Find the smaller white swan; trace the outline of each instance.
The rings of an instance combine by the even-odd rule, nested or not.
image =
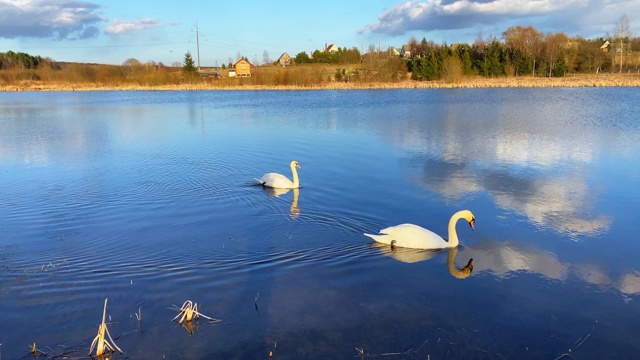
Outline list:
[[[286,176],[278,173],[267,173],[263,175],[260,179],[255,179],[262,185],[268,187],[282,189],[295,189],[300,187],[299,180],[296,168],[301,168],[298,162],[294,160],[290,164],[291,169],[293,177],[293,181],[289,180]]]
[[[438,249],[453,248],[458,246],[459,242],[455,227],[458,219],[465,219],[470,225],[472,230],[474,230],[475,218],[472,212],[468,210],[462,210],[455,213],[450,219],[448,227],[448,242],[440,236],[429,230],[413,224],[403,224],[390,227],[380,230],[380,235],[363,234],[380,243],[401,247],[419,249]]]

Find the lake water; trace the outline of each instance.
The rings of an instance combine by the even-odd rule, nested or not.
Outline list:
[[[49,357],[85,358],[100,323],[106,297],[108,330],[124,353],[114,359],[268,359],[270,351],[273,359],[358,359],[357,348],[380,358],[556,359],[566,353],[581,359],[633,359],[640,353],[640,244],[638,234],[640,212],[640,94],[636,88],[510,89],[312,91],[131,92],[68,92],[4,93],[0,95],[0,358],[13,360],[26,356],[33,343]],[[461,246],[453,251],[424,251],[376,246],[363,233],[406,222],[418,224],[446,237],[449,217],[462,208],[475,212],[475,232],[462,220],[457,228]],[[299,160],[301,189],[282,193],[264,190],[254,179],[269,171],[291,176],[289,161]],[[190,330],[171,320],[185,300],[196,302],[200,313],[223,321],[214,324],[202,319]],[[472,275],[460,280],[455,270],[474,258]]]

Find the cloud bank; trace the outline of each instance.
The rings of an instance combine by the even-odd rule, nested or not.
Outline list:
[[[585,28],[593,26],[597,23],[614,25],[618,17],[626,13],[633,14],[640,10],[639,2],[625,0],[613,3],[609,0],[450,0],[434,0],[420,1],[414,0],[396,5],[378,16],[378,22],[366,25],[359,29],[358,33],[370,32],[395,36],[402,35],[414,30],[425,31],[462,30],[484,25],[492,25],[513,22],[543,24],[553,30],[569,32],[581,31]]]
[[[56,1],[36,0],[0,0],[0,38],[11,38],[25,37],[71,39],[80,39],[93,37],[99,34],[98,25],[107,21],[97,13],[101,6],[93,3],[75,0],[60,0]]]

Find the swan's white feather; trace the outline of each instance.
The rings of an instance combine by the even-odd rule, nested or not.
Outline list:
[[[301,168],[297,161],[293,160],[290,164],[291,172],[292,170],[293,181],[289,180],[286,176],[278,173],[267,173],[262,176],[258,181],[264,186],[272,188],[287,189],[292,189],[299,188],[299,180],[296,168]]]
[[[281,188],[288,189],[295,188],[294,183],[285,176],[281,174],[277,173],[268,173],[263,175],[259,181],[262,185],[274,188]]]
[[[380,230],[380,235],[364,234],[378,242],[385,244],[391,244],[391,241],[396,240],[395,246],[418,249],[441,249],[450,247],[447,241],[446,241],[440,236],[429,230],[414,224],[402,224]]]

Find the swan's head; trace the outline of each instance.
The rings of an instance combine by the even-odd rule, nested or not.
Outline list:
[[[464,211],[461,211],[462,218],[464,218],[469,224],[472,230],[475,230],[475,217],[471,211],[467,210],[462,210]]]
[[[290,163],[291,167],[295,167],[301,169],[301,167],[299,163],[298,162],[294,160],[295,161],[293,161]]]

